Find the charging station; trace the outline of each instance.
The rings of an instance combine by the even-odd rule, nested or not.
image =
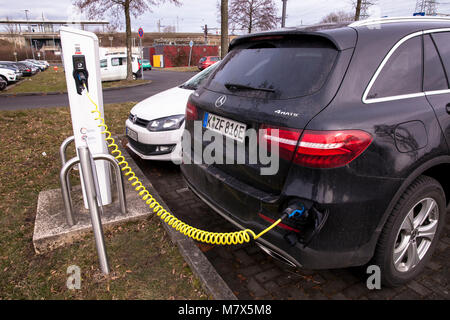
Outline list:
[[[108,154],[108,149],[105,140],[105,135],[101,133],[103,129],[97,125],[101,123],[92,115],[92,106],[83,93],[83,83],[85,83],[89,91],[91,97],[97,102],[99,111],[103,114],[103,100],[99,61],[99,51],[98,38],[94,33],[63,26],[60,30],[62,52],[72,123],[76,148],[87,146],[94,157],[97,154]],[[102,160],[95,162],[96,174],[98,183],[99,199],[102,205],[106,205],[112,203],[111,190],[111,177],[110,166],[108,162]],[[86,191],[82,183],[84,205],[88,209],[88,203],[86,195]]]

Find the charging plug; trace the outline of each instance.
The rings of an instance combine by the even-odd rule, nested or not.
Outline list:
[[[290,219],[292,218],[297,219],[301,218],[305,213],[306,211],[305,206],[301,203],[291,203],[283,212],[283,216]]]
[[[87,70],[86,64],[85,57],[84,55],[74,55],[72,56],[73,64],[73,76],[75,81],[77,92],[77,93],[81,95],[85,84],[88,89],[88,78],[89,74]]]

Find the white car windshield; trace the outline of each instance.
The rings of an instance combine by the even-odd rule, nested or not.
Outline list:
[[[220,63],[221,62],[217,62],[204,70],[200,72],[193,77],[188,80],[183,84],[179,87],[187,89],[196,90],[201,83],[208,78],[211,73],[215,70]]]

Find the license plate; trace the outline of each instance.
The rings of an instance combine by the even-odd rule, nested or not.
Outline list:
[[[245,137],[246,125],[242,123],[213,114],[205,113],[203,121],[203,127],[208,129],[222,134],[232,139],[240,142],[244,142]]]
[[[126,128],[126,135],[130,137],[132,139],[136,141],[138,141],[138,136],[137,132],[134,131],[127,127]]]

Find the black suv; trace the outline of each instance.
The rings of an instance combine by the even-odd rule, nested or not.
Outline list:
[[[341,25],[322,25],[252,34],[237,38],[231,42],[228,54],[206,84],[189,97],[186,114],[186,128],[194,138],[194,121],[201,121],[205,133],[211,115],[222,122],[214,128],[236,125],[257,130],[270,147],[275,140],[279,143],[279,167],[276,175],[261,175],[262,163],[249,163],[250,153],[245,153],[245,161],[231,164],[225,153],[216,152],[215,156],[224,159],[208,165],[186,161],[181,170],[190,188],[214,210],[240,228],[249,228],[257,232],[262,231],[287,211],[295,209],[302,214],[286,220],[256,241],[265,251],[293,265],[314,269],[337,268],[370,264],[379,265],[384,285],[398,285],[410,280],[420,272],[433,253],[445,221],[450,199],[450,20],[435,18],[412,18],[386,19]],[[199,142],[192,138],[189,150],[183,150],[187,160],[206,150],[208,143],[202,140],[200,148],[193,148]],[[249,150],[252,142],[246,137],[239,142]],[[236,139],[230,135],[217,133],[216,138]]]

